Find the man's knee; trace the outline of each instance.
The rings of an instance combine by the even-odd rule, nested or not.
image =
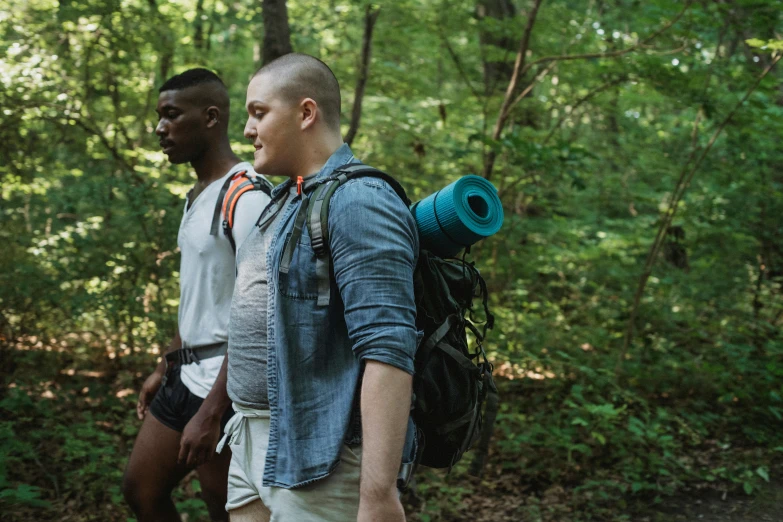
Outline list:
[[[157,512],[162,505],[170,501],[170,491],[162,491],[158,488],[149,486],[151,481],[147,481],[126,469],[122,484],[122,493],[127,503],[133,512],[138,516]]]
[[[138,513],[140,502],[140,488],[138,482],[127,469],[123,476],[121,491],[126,502],[130,507],[134,513]]]

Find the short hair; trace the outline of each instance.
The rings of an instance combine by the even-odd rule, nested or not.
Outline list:
[[[180,90],[198,85],[210,83],[219,83],[224,89],[225,86],[221,79],[213,72],[204,68],[194,68],[183,72],[170,78],[160,87],[159,92],[174,90]]]
[[[331,69],[322,61],[312,56],[301,53],[290,53],[282,56],[261,67],[253,77],[268,73],[274,76],[281,97],[292,104],[297,104],[305,98],[312,98],[321,110],[324,116],[325,121],[330,128],[339,130],[340,126],[341,100],[339,82]]]

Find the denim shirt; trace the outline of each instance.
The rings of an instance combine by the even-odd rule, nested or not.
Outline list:
[[[342,444],[360,445],[362,436],[359,401],[364,360],[380,361],[413,375],[413,361],[420,337],[415,325],[413,278],[419,247],[417,229],[411,213],[390,186],[382,180],[367,177],[351,180],[339,187],[331,199],[328,220],[329,245],[332,258],[331,297],[328,306],[317,306],[316,258],[310,243],[309,230],[304,226],[287,274],[280,274],[280,263],[287,238],[291,237],[295,216],[301,205],[302,196],[296,196],[285,209],[267,252],[268,301],[267,316],[269,346],[267,371],[270,412],[270,433],[262,485],[289,488],[302,486],[327,476],[338,466]],[[316,175],[316,181],[329,176],[336,167],[355,161],[350,148],[344,143]],[[415,428],[409,416],[402,462],[411,463],[416,451]],[[281,191],[288,191],[292,181],[288,180],[274,189],[273,198]]]

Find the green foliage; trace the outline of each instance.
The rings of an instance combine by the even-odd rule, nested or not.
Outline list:
[[[422,471],[411,517],[421,520],[475,520],[473,507],[482,497],[508,501],[503,516],[510,520],[627,520],[632,508],[696,484],[754,492],[774,475],[775,448],[783,447],[778,425],[783,418],[783,222],[781,73],[775,68],[723,130],[691,182],[642,295],[629,349],[622,346],[644,261],[680,174],[696,159],[738,99],[780,52],[781,12],[772,2],[692,3],[677,23],[648,41],[683,9],[685,3],[668,0],[583,3],[543,2],[530,40],[528,64],[544,57],[589,54],[590,58],[557,61],[514,109],[498,140],[491,136],[529,10],[529,2],[494,2],[512,8],[509,17],[477,16],[477,2],[404,0],[383,5],[374,34],[372,58],[359,131],[352,147],[360,158],[399,177],[413,198],[420,199],[465,173],[481,174],[488,151],[498,155],[491,179],[499,189],[507,219],[500,234],[475,246],[472,254],[490,286],[498,325],[487,346],[502,380],[502,404],[484,480],[468,478],[464,461],[448,476]],[[118,485],[138,424],[133,418],[133,393],[175,328],[178,297],[176,232],[191,171],[166,163],[154,137],[156,89],[168,76],[193,66],[213,66],[228,84],[232,100],[230,134],[238,154],[252,151],[242,136],[246,80],[255,69],[262,32],[260,1],[206,2],[0,0],[0,216],[0,357],[4,379],[0,399],[0,510],[20,519],[89,520],[95,506],[107,507],[100,520],[127,520]],[[359,64],[365,3],[287,1],[294,49],[321,57],[332,66],[343,88],[343,120],[347,129]],[[207,517],[192,480],[174,497],[180,509],[194,520]],[[522,77],[519,92],[549,65],[541,62]],[[597,56],[632,49],[616,57]]]

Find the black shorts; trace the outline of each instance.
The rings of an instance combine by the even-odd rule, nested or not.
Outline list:
[[[181,433],[187,424],[196,414],[204,400],[191,392],[181,380],[180,375],[181,365],[177,365],[169,369],[165,385],[161,387],[150,405],[149,412],[159,421],[166,426]],[[221,435],[223,434],[227,423],[234,413],[233,409],[228,407],[221,420]]]

